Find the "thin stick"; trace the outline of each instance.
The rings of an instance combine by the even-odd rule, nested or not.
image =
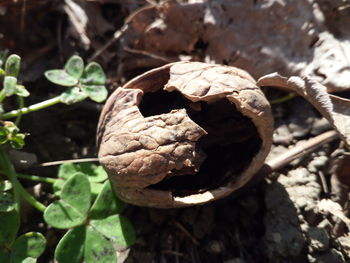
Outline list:
[[[111,39],[104,45],[93,53],[93,54],[88,60],[88,62],[90,62],[95,59],[99,56],[108,48],[122,36],[128,28],[129,25],[130,24],[126,23],[120,29],[116,31]]]
[[[329,194],[329,191],[326,179],[324,173],[321,171],[319,171],[318,174],[319,175],[322,187],[325,194]]]
[[[174,220],[174,224],[188,237],[189,237],[192,242],[197,246],[201,245],[200,244],[195,237],[191,235],[187,229],[178,222]]]
[[[42,163],[37,165],[37,167],[43,167],[59,165],[66,163],[73,163],[90,162],[97,162],[100,160],[97,158],[81,158],[83,159],[79,159],[63,160],[55,161]]]
[[[139,54],[150,57],[154,59],[155,59],[168,63],[175,62],[175,60],[169,59],[169,58],[158,55],[144,50],[141,50],[133,49],[129,47],[124,47],[124,50],[131,53],[135,54]]]
[[[280,169],[284,167],[294,160],[311,152],[325,144],[339,138],[339,134],[335,130],[331,130],[323,133],[315,137],[310,139],[304,143],[298,145],[275,158],[267,162],[264,164],[270,167],[271,171],[275,171]]]

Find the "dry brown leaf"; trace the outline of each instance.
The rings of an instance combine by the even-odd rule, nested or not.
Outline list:
[[[296,93],[302,96],[312,104],[333,126],[339,133],[342,138],[347,144],[349,147],[350,143],[350,100],[329,94],[325,86],[314,80],[309,77],[303,77],[303,78],[295,76],[289,78],[281,76],[277,73],[272,73],[261,78],[257,81],[257,85],[261,87],[264,86],[270,86],[282,88]]]
[[[307,75],[327,86],[329,91],[338,91],[350,88],[350,47],[349,36],[336,37],[327,31],[323,15],[317,3],[312,3],[308,0],[297,0],[293,1],[279,0],[258,1],[232,0],[213,1],[197,0],[185,2],[166,1],[155,6],[151,6],[140,11],[131,19],[129,28],[124,37],[125,44],[131,48],[168,58],[173,61],[179,60],[183,54],[187,54],[194,61],[203,61],[239,67],[247,71],[256,78],[275,71],[285,75]],[[125,65],[138,65],[136,57],[125,54]]]

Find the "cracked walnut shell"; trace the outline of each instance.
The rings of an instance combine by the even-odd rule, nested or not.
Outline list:
[[[209,202],[227,196],[250,180],[263,164],[270,149],[273,130],[273,120],[269,103],[253,78],[245,71],[232,67],[195,62],[176,62],[147,72],[133,79],[113,93],[106,102],[100,117],[97,135],[100,162],[107,172],[117,194],[124,201],[137,205],[163,208],[182,207]]]

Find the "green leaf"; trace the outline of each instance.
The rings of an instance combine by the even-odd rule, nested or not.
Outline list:
[[[60,178],[67,179],[73,175],[77,172],[81,170],[77,169],[76,165],[72,163],[65,163],[61,165],[60,166],[58,172],[58,177]]]
[[[22,261],[20,262],[23,263],[36,263],[37,261],[37,259],[35,258],[26,258]],[[15,261],[14,263],[18,262],[19,261]]]
[[[106,77],[104,72],[102,68],[99,64],[95,62],[90,62],[86,67],[80,80],[81,83],[87,85],[105,85],[106,81]]]
[[[108,92],[105,86],[101,85],[82,85],[82,89],[87,93],[90,99],[94,101],[99,103],[105,101],[108,95]]]
[[[99,183],[91,182],[91,189],[92,199],[95,200],[102,189],[103,188],[103,184],[101,183]]]
[[[64,185],[60,195],[62,200],[56,201],[47,208],[44,213],[44,218],[47,223],[55,227],[64,229],[80,225],[85,221],[89,207],[90,207],[91,197],[90,183],[89,182],[86,175],[81,173],[76,173],[66,181]]]
[[[90,225],[94,227],[98,232],[102,234],[109,239],[118,244],[122,246],[130,246],[134,244],[136,239],[136,236],[134,228],[130,221],[126,217],[119,215],[113,215],[103,219],[93,220],[90,221]]]
[[[15,94],[22,97],[28,97],[30,94],[23,85],[16,85],[16,89]]]
[[[101,182],[107,179],[108,176],[102,166],[98,165],[88,162],[84,163],[77,163],[79,164],[67,163],[63,164],[59,167],[58,176],[60,178],[68,179],[71,176],[77,172],[81,172],[87,175],[90,182]]]
[[[84,262],[87,263],[108,263],[117,262],[117,255],[115,250],[110,242],[102,235],[91,227],[89,226],[88,228],[87,226],[86,237],[84,255]]]
[[[74,55],[69,58],[64,67],[65,70],[69,75],[78,80],[82,76],[84,68],[84,64],[83,60],[80,56]]]
[[[67,179],[73,175],[77,172],[81,172],[87,175],[89,180],[91,183],[91,189],[92,199],[95,199],[102,188],[102,184],[98,182],[104,182],[107,178],[107,174],[102,167],[103,166],[98,166],[92,163],[84,163],[76,164],[70,163],[66,163],[59,166],[58,177],[65,180],[57,180],[53,185],[55,195],[59,196],[62,188],[66,179]]]
[[[25,135],[21,133],[19,133],[17,134],[11,138],[10,143],[11,147],[15,149],[22,149],[25,143],[24,138],[25,140]]]
[[[17,77],[19,73],[20,67],[21,58],[17,55],[13,54],[9,56],[6,61],[5,66],[6,75],[11,76],[16,78]]]
[[[5,75],[6,73],[1,67],[0,70],[0,77]]]
[[[5,192],[4,192],[0,190],[0,212],[9,212],[13,210],[14,210],[15,204],[13,200],[13,197],[11,193]]]
[[[40,233],[36,232],[30,232],[25,234],[24,234],[17,238],[12,247],[12,253],[11,257],[13,262],[27,262],[26,259],[31,258],[37,258],[44,252],[46,245],[46,240],[44,236]],[[32,262],[33,259],[28,260],[32,260],[28,262]]]
[[[76,164],[76,169],[87,175],[90,182],[100,182],[105,181],[108,177],[107,173],[106,172],[103,168],[102,166],[99,166],[89,162],[85,162],[87,163],[82,163]]]
[[[54,194],[57,196],[60,196],[61,195],[61,191],[64,185],[65,181],[66,180],[61,179],[63,180],[56,180],[54,184],[53,185]]]
[[[78,210],[62,200],[58,200],[60,201],[56,201],[48,206],[45,210],[44,214],[44,218],[46,222],[56,228],[61,229],[66,229],[78,226],[83,224],[86,219],[86,215],[79,212]]]
[[[92,206],[90,210],[90,218],[95,219],[104,218],[114,214],[120,213],[125,207],[125,203],[118,198],[115,195],[111,185],[110,181],[106,181],[103,185],[103,187],[97,198]]]
[[[91,192],[90,183],[86,175],[80,172],[78,172],[68,179],[64,186],[62,190],[61,197],[63,200],[78,210],[80,213],[85,214],[88,212],[90,206],[91,200]]]
[[[65,70],[57,69],[52,69],[54,70],[49,70],[44,73],[45,77],[50,81],[55,84],[67,87],[71,87],[77,85],[78,83],[78,79],[75,78],[68,74]]]
[[[69,105],[79,102],[87,98],[88,96],[88,94],[83,90],[77,87],[74,87],[67,90],[60,95],[60,99],[62,103]]]
[[[83,256],[84,250],[84,246],[86,234],[86,226],[83,225],[70,230],[62,237],[57,246],[55,250],[55,259],[60,263],[80,263]]]
[[[0,247],[5,245],[9,246],[14,240],[16,238],[17,232],[19,228],[20,219],[18,213],[14,210],[10,212],[0,212]]]
[[[5,92],[6,96],[11,96],[15,94],[17,89],[17,78],[16,78],[12,76],[5,76],[4,80],[3,85]]]

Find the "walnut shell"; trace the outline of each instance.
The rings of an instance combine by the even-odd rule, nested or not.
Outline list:
[[[100,117],[97,135],[100,162],[107,172],[117,194],[122,200],[136,205],[162,208],[183,207],[212,201],[228,195],[248,182],[263,164],[271,145],[273,129],[273,120],[269,103],[253,78],[246,72],[238,68],[197,62],[176,62],[147,72],[133,79],[113,93],[106,102]]]

